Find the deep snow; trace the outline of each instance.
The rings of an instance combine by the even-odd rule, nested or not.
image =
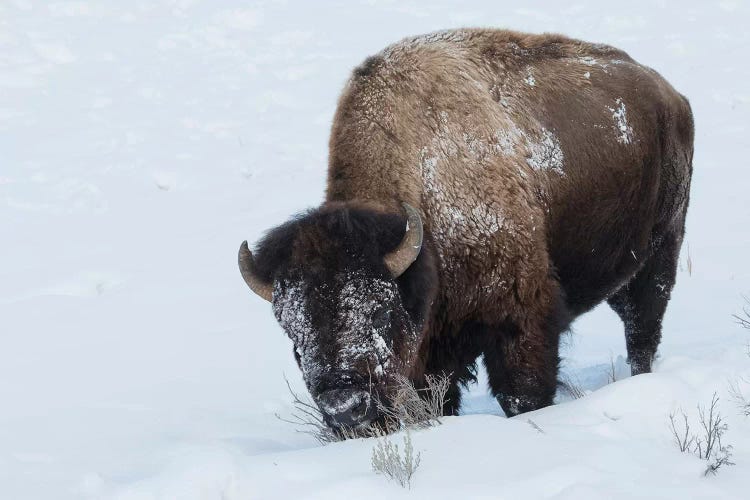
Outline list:
[[[155,498],[347,498],[356,492],[358,498],[746,498],[750,457],[750,419],[741,417],[727,395],[729,384],[742,376],[750,381],[750,360],[744,352],[749,336],[732,321],[750,287],[748,181],[750,94],[748,4],[741,1],[631,2],[419,2],[389,1],[263,2],[173,0],[121,2],[4,0],[0,5],[0,321],[0,499]],[[291,411],[284,373],[298,390],[304,388],[290,348],[268,305],[250,294],[238,273],[235,254],[242,239],[255,240],[268,228],[323,199],[328,130],[338,94],[351,69],[366,56],[403,37],[449,27],[482,25],[533,31],[553,31],[617,46],[660,72],[692,101],[697,131],[692,198],[681,270],[664,326],[664,340],[655,373],[605,385],[611,356],[625,374],[623,329],[612,312],[602,307],[578,321],[566,342],[565,374],[593,392],[584,398],[507,420],[482,386],[472,387],[463,416],[412,436],[423,460],[408,492],[370,471],[371,440],[320,446],[273,416]],[[720,394],[736,465],[704,479],[699,460],[679,453],[670,440],[667,415],[680,406],[694,415],[696,403],[707,404],[715,390]]]

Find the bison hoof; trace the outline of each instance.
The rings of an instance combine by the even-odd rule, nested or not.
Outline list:
[[[524,413],[542,408],[551,404],[551,402],[542,397],[523,395],[501,395],[496,398],[508,417],[515,416],[519,414]]]
[[[627,362],[630,364],[632,376],[639,375],[645,373],[651,373],[654,356],[652,353],[648,352],[644,353],[631,354],[628,358]]]

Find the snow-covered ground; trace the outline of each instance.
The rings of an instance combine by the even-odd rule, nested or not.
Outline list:
[[[745,346],[750,337],[731,320],[750,288],[749,252],[750,129],[749,6],[743,1],[516,2],[299,1],[71,1],[1,0],[0,5],[0,471],[0,499],[119,499],[419,498],[747,498],[750,463],[750,418],[741,417],[728,395],[729,383],[750,375]],[[338,94],[352,67],[389,43],[408,35],[456,26],[496,26],[536,32],[553,31],[618,46],[659,71],[692,101],[697,130],[694,179],[683,265],[665,323],[661,357],[652,374],[606,384],[610,359],[625,373],[623,330],[613,313],[602,307],[577,322],[565,345],[565,372],[590,392],[586,397],[506,420],[481,384],[471,389],[463,415],[412,436],[423,462],[407,491],[370,471],[371,439],[322,446],[273,416],[291,411],[284,373],[296,389],[304,389],[287,340],[266,304],[249,293],[236,268],[237,245],[323,198],[328,130]],[[704,479],[704,463],[675,449],[669,432],[667,415],[681,406],[694,417],[696,403],[707,404],[716,390],[729,426],[724,442],[734,445],[734,465]],[[693,273],[687,271],[688,244]]]

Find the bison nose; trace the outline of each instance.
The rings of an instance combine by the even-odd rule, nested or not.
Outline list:
[[[354,427],[366,424],[375,418],[375,405],[371,398],[369,392],[361,390],[348,388],[346,389],[334,389],[325,391],[318,396],[317,400],[320,408],[327,418],[330,424],[339,427]]]

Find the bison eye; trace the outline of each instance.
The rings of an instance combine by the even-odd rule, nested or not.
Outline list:
[[[390,322],[391,311],[385,307],[381,307],[373,313],[371,321],[372,326],[377,329],[380,329],[388,325]]]

